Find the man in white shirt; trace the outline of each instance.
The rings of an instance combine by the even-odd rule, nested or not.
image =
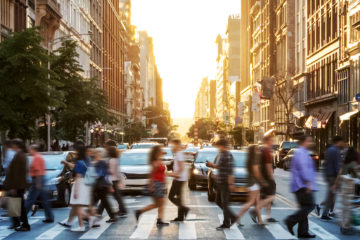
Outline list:
[[[184,184],[188,178],[188,174],[187,170],[185,166],[185,158],[182,149],[181,141],[179,139],[175,139],[171,141],[172,146],[172,150],[174,154],[174,167],[173,165],[174,178],[169,194],[169,200],[178,207],[178,216],[172,221],[184,221],[190,209],[184,206],[182,202],[182,189]]]

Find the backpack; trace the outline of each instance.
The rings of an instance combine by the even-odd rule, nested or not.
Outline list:
[[[98,177],[97,173],[96,172],[95,167],[91,165],[92,166],[88,166],[84,179],[84,183],[87,185],[94,185]]]

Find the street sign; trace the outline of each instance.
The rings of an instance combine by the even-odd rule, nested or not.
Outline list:
[[[357,102],[360,102],[360,93],[356,94],[355,98]]]

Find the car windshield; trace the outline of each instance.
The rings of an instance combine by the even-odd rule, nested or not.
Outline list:
[[[61,164],[61,160],[62,162],[65,158],[63,154],[58,154],[56,155],[42,155],[45,161],[45,164],[46,170],[61,170],[64,166],[65,165]]]
[[[232,152],[232,154],[234,158],[234,167],[237,168],[246,167],[247,158],[247,154],[243,152]]]
[[[169,148],[163,148],[163,150],[165,153],[165,155],[163,156],[168,157],[173,157],[173,154],[171,149]]]
[[[118,145],[118,149],[126,149],[127,147],[125,144],[123,145]]]
[[[156,144],[135,144],[130,148],[135,149],[146,149],[151,148]]]
[[[196,152],[200,149],[193,147],[189,147],[191,148],[188,148],[184,151],[188,153],[189,152]]]
[[[123,153],[121,156],[120,161],[120,165],[134,166],[135,165],[147,165],[148,163],[148,154],[146,153]]]
[[[289,149],[296,148],[298,147],[298,143],[296,142],[283,142],[282,144],[282,148],[285,149]]]
[[[195,160],[196,163],[205,163],[206,161],[213,162],[214,162],[215,159],[218,153],[217,151],[212,151],[210,152],[199,152]]]

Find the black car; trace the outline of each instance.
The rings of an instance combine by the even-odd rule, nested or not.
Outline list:
[[[207,187],[208,185],[208,180],[207,182],[208,174],[208,169],[209,169],[206,165],[206,161],[213,162],[218,154],[218,150],[215,148],[208,148],[200,150],[199,150],[195,157],[195,159],[191,166],[190,171],[190,177],[188,183],[190,190],[196,190],[197,185],[201,185],[203,187]]]
[[[232,150],[230,151],[234,158],[234,164],[233,162],[234,172],[234,180],[235,190],[229,194],[234,197],[247,197],[248,193],[247,185],[248,185],[247,161],[247,152],[245,151]],[[216,193],[216,181],[218,170],[210,167],[208,174],[208,201],[215,201]],[[218,158],[216,158],[214,163],[218,162]]]
[[[291,165],[291,161],[295,153],[296,149],[291,149],[287,154],[282,160],[282,165],[284,170],[289,170]],[[318,170],[320,166],[319,157],[317,153],[313,151],[309,151],[309,154],[312,159],[313,159],[315,166],[316,169]]]
[[[298,148],[298,142],[288,141],[283,141],[280,145],[277,151],[276,152],[276,166],[282,168],[283,166],[283,162],[282,160],[287,154],[291,149]]]

